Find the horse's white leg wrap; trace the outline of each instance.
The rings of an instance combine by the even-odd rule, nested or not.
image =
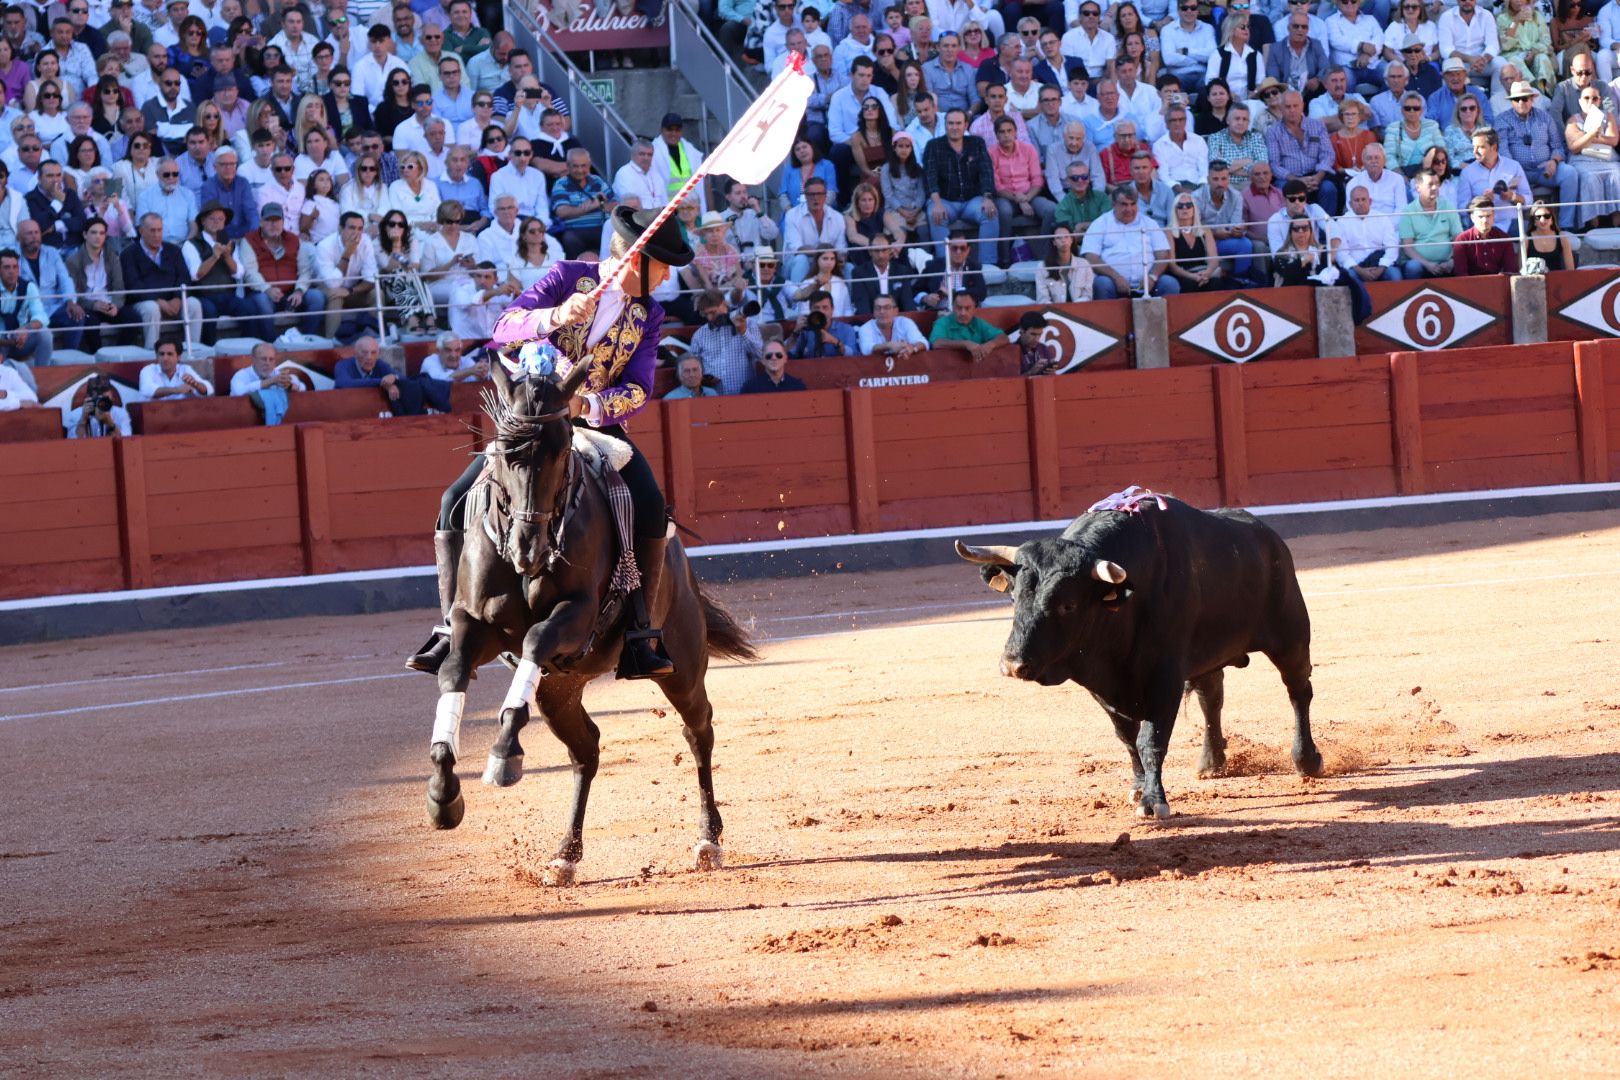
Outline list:
[[[462,692],[449,692],[441,694],[438,703],[430,746],[435,743],[443,742],[448,744],[453,755],[459,759],[459,732],[465,706],[466,694]]]
[[[514,675],[513,680],[502,706],[503,710],[514,708],[527,703],[533,711],[538,711],[536,689],[542,675],[541,671],[535,663],[525,659],[520,661]]]

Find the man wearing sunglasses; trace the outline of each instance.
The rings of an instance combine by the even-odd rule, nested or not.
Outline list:
[[[1191,95],[1201,91],[1210,57],[1214,55],[1217,45],[1214,28],[1198,18],[1199,4],[1194,0],[1178,0],[1176,7],[1178,20],[1160,30],[1160,46],[1164,67],[1179,79],[1184,90]]]
[[[1305,5],[1291,5],[1284,21],[1285,27],[1279,43],[1273,45],[1267,58],[1265,74],[1286,86],[1306,94],[1314,94],[1320,90],[1331,63],[1324,48],[1311,34],[1311,18]]]
[[[1579,173],[1567,160],[1568,155],[1563,130],[1545,110],[1536,107],[1538,93],[1528,81],[1517,81],[1509,89],[1510,109],[1497,115],[1494,122],[1504,153],[1519,164],[1532,185],[1532,191],[1556,192],[1560,227],[1566,230],[1574,228],[1580,182]]]
[[[185,81],[177,70],[170,67],[161,73],[158,81],[159,95],[145,104],[142,111],[147,131],[155,133],[168,155],[177,156],[184,152],[186,134],[196,123],[196,110],[190,102],[183,99],[181,89]]]
[[[1560,125],[1567,125],[1570,117],[1582,115],[1584,111],[1579,102],[1581,93],[1596,82],[1603,99],[1604,110],[1612,115],[1620,112],[1620,97],[1602,76],[1602,66],[1594,64],[1592,55],[1577,53],[1569,58],[1569,78],[1559,83],[1552,94],[1549,109]],[[1604,12],[1614,11],[1618,31],[1620,31],[1620,5],[1605,5]]]

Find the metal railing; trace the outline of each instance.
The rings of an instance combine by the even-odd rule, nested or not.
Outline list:
[[[572,135],[591,152],[597,169],[609,178],[630,159],[630,147],[639,137],[613,106],[601,96],[587,74],[574,64],[547,31],[541,26],[521,0],[506,5],[507,27],[519,46],[535,58],[538,78],[565,94],[572,117]]]
[[[684,77],[703,101],[708,111],[718,118],[728,131],[734,126],[759,94],[759,88],[755,87],[706,26],[692,0],[667,0],[668,24],[670,30],[671,66]],[[712,145],[705,115],[702,119],[705,145]]]

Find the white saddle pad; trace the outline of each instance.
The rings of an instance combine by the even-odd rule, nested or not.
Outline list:
[[[576,453],[580,453],[590,460],[605,460],[614,472],[621,471],[629,463],[633,456],[633,448],[621,440],[585,428],[575,427],[573,437],[573,447]]]

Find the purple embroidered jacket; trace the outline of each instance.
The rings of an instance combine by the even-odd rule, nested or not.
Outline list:
[[[586,346],[590,325],[561,326],[544,335],[537,312],[556,307],[573,294],[591,292],[599,284],[598,264],[566,260],[558,263],[539,281],[519,296],[497,321],[491,340],[498,346],[515,341],[544,337],[573,362],[587,362],[590,370],[581,391],[599,396],[604,423],[621,423],[641,410],[651,397],[663,308],[651,299],[644,305],[636,298],[628,299],[618,319],[594,347]]]

